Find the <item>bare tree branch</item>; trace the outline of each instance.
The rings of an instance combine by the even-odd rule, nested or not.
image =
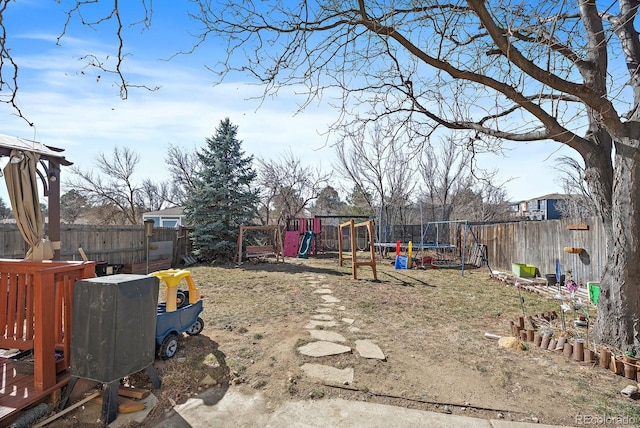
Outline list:
[[[262,191],[263,219],[264,224],[273,224],[271,214],[275,215],[275,224],[284,224],[288,221],[302,215],[304,210],[309,207],[310,202],[316,199],[329,182],[329,175],[321,171],[319,167],[312,169],[302,164],[301,159],[296,156],[289,150],[281,156],[279,160],[258,159],[258,182]]]

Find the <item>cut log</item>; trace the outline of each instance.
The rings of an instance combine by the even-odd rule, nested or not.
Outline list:
[[[124,387],[120,387],[118,393],[119,396],[138,399],[143,399],[150,395],[150,391],[146,389],[138,388]]]
[[[117,412],[123,414],[137,412],[145,409],[145,405],[144,403],[120,396],[118,398],[118,407]],[[95,399],[96,403],[102,404],[102,398],[101,396]]]

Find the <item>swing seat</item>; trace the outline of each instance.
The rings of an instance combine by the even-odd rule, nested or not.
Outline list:
[[[277,255],[272,245],[267,245],[265,246],[246,246],[246,254],[245,256],[247,259],[251,258],[271,256]]]

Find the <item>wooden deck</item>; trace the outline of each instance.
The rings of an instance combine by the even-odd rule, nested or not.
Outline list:
[[[60,390],[69,380],[72,313],[73,286],[76,280],[95,276],[95,262],[37,262],[26,260],[0,259],[0,333],[0,348],[31,351],[32,359],[31,370],[24,370],[24,365],[20,364],[20,371],[12,359],[0,358],[1,379],[0,390],[0,426],[4,426],[4,422],[16,413],[54,394],[59,394]]]
[[[71,375],[66,371],[57,375],[55,384],[48,388],[41,391],[35,389],[33,374],[22,374],[16,368],[10,358],[0,358],[0,425],[23,409],[48,398],[50,394],[60,389],[68,383]]]

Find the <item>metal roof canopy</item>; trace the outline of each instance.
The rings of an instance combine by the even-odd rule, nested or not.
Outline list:
[[[65,150],[45,145],[39,142],[22,138],[9,136],[0,134],[0,156],[9,156],[12,149],[13,150],[18,150],[34,152],[40,155],[41,159],[48,160],[54,159],[61,165],[68,166],[73,164],[64,158],[66,157],[59,154]]]
[[[10,156],[12,150],[27,151],[40,155],[40,164],[44,170],[44,175],[37,169],[37,173],[44,187],[44,195],[48,200],[48,216],[49,220],[47,234],[53,245],[54,253],[53,260],[60,260],[60,165],[69,166],[73,164],[60,154],[64,149],[48,146],[36,141],[22,138],[9,136],[0,134],[0,156]]]

